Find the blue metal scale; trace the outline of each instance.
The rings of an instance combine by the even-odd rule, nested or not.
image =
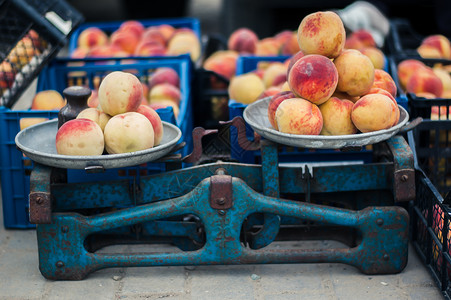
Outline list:
[[[66,170],[36,163],[31,175],[30,221],[37,224],[37,234],[40,271],[45,278],[57,280],[80,280],[99,269],[111,267],[187,265],[298,263],[342,263],[354,266],[366,274],[388,274],[401,272],[407,264],[409,215],[402,205],[415,198],[415,182],[412,150],[400,134],[373,146],[374,163],[329,166],[311,165],[283,166],[278,163],[278,145],[265,139],[246,148],[259,147],[262,154],[262,165],[251,165],[220,160],[179,169],[182,160],[174,159],[167,161],[168,171],[156,175],[137,176],[133,179],[79,183],[67,183]],[[344,246],[332,249],[277,249],[267,246],[278,241],[309,240],[339,240]],[[148,253],[105,253],[99,249],[118,244],[147,244]],[[190,161],[199,161],[203,150],[199,148],[200,137],[193,134],[195,146]],[[172,244],[176,251],[158,252],[152,248],[157,243]]]

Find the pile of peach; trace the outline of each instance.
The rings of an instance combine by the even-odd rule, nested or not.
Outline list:
[[[146,27],[139,21],[129,20],[121,23],[118,29],[113,32],[109,35],[99,28],[94,26],[84,29],[80,34],[77,41],[77,47],[70,56],[74,58],[95,57],[118,57],[141,56],[154,56],[190,54],[191,60],[196,61],[200,56],[201,50],[201,46],[199,38],[193,30],[187,27],[175,28],[169,24],[165,24]]]
[[[56,137],[56,148],[58,154],[83,156],[100,155],[105,151],[109,154],[128,153],[152,148],[160,143],[163,135],[163,124],[158,114],[150,106],[141,104],[143,97],[143,89],[141,83],[137,77],[129,72],[115,71],[107,75],[100,84],[98,94],[99,108],[87,108],[78,114],[77,118],[66,122],[58,129]]]
[[[362,30],[354,33],[347,38],[342,21],[336,13],[327,11],[313,13],[305,17],[298,28],[297,37],[300,50],[288,60],[282,63],[268,63],[255,71],[233,77],[229,84],[229,97],[241,103],[248,104],[263,97],[271,96],[268,112],[268,118],[275,129],[285,133],[308,135],[346,135],[387,129],[397,124],[401,115],[395,98],[397,90],[394,80],[388,73],[381,69],[385,63],[385,56],[377,47],[371,35]]]

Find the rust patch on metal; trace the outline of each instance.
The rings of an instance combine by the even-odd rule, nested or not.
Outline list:
[[[232,185],[232,176],[228,175],[214,175],[210,177],[210,206],[214,209],[218,209],[222,210],[231,208],[233,204]]]
[[[415,173],[413,169],[403,169],[401,170],[395,171],[394,178],[394,189],[396,197],[395,201],[400,202],[409,201],[415,199]]]
[[[49,193],[39,192],[31,192],[29,196],[29,215],[30,223],[35,224],[51,224],[51,215],[52,211],[51,206],[51,199]]]

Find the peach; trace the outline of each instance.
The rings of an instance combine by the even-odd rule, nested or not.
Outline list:
[[[153,128],[154,134],[154,146],[156,146],[160,144],[163,136],[163,125],[160,117],[156,111],[154,109],[147,105],[140,105],[137,110],[136,112],[141,114],[145,116],[151,123]]]
[[[360,41],[364,48],[365,47],[377,47],[376,43],[372,35],[368,30],[364,29],[360,29],[351,33],[350,37],[353,38],[355,38]]]
[[[134,53],[136,48],[139,43],[139,38],[134,34],[130,32],[124,31],[116,31],[111,34],[110,38],[110,42],[111,46],[120,48],[122,50],[129,54],[133,54]]]
[[[296,98],[294,94],[290,91],[283,91],[285,92],[280,92],[272,96],[269,102],[268,109],[268,118],[272,126],[278,131],[278,127],[276,122],[275,121],[275,117],[276,111],[278,107],[281,102],[287,99]]]
[[[298,97],[306,99],[318,105],[328,100],[336,88],[339,80],[337,70],[333,62],[326,57],[321,55],[311,54],[302,57],[294,63],[288,75],[288,83],[294,94]]]
[[[161,109],[164,108],[171,107],[173,111],[175,119],[177,119],[180,112],[179,106],[173,101],[169,99],[159,99],[154,101],[156,101],[157,102],[150,103],[149,106],[155,110]]]
[[[442,82],[443,86],[443,91],[447,91],[451,90],[451,77],[449,73],[443,69],[438,67],[434,67],[433,70],[434,73],[439,77]]]
[[[319,54],[331,58],[335,58],[340,54],[344,47],[346,36],[345,28],[339,16],[335,12],[329,11],[322,12],[320,11],[308,15],[302,19],[298,29],[298,41],[300,48],[304,54]]]
[[[7,89],[11,88],[15,80],[16,72],[14,69],[12,64],[4,60],[3,60],[0,65],[0,88],[3,89]]]
[[[247,73],[239,75],[232,78],[228,88],[228,92],[230,99],[233,99],[238,102],[245,104],[249,104],[253,102],[258,98],[260,94],[264,92],[265,86],[261,78],[256,75],[252,73]]]
[[[373,85],[375,72],[374,67],[370,59],[359,51],[354,49],[345,49],[338,57],[333,60],[338,73],[338,81],[337,90],[344,92],[352,96],[360,96],[365,94],[370,90],[372,85]]]
[[[258,41],[256,45],[255,54],[257,56],[275,56],[279,55],[279,51],[281,46],[280,42],[278,41],[274,38],[269,37]]]
[[[167,47],[167,55],[178,55],[185,54],[189,53],[192,61],[194,62],[198,60],[200,56],[201,52],[201,46],[200,41],[196,34],[192,31],[176,31],[173,36],[169,41]]]
[[[111,116],[108,115],[99,109],[90,107],[83,110],[78,114],[76,118],[79,119],[83,118],[85,119],[89,119],[95,122],[99,125],[103,133],[106,123],[110,120]]]
[[[393,101],[387,96],[380,94],[370,94],[363,96],[354,104],[351,115],[352,122],[363,133],[376,131],[390,128],[393,124]]]
[[[180,89],[173,85],[168,83],[161,83],[154,86],[150,89],[149,98],[150,103],[155,102],[155,100],[160,99],[169,99],[173,101],[178,105],[180,104],[181,99],[182,95]]]
[[[407,59],[400,62],[397,67],[397,70],[399,82],[402,88],[405,89],[405,88],[410,77],[410,76],[414,73],[420,68],[426,67],[426,65],[422,62],[418,60],[414,59]]]
[[[438,49],[431,45],[423,44],[417,48],[417,50],[418,54],[423,58],[442,58],[442,54]]]
[[[166,49],[164,46],[160,44],[155,42],[142,40],[136,46],[133,53],[134,56],[164,56],[166,53]]]
[[[292,32],[290,30],[290,35],[289,39],[285,40],[281,47],[280,52],[283,55],[293,55],[297,53],[300,49],[299,44],[297,38],[297,33],[296,31]]]
[[[207,58],[203,64],[203,68],[214,72],[230,80],[234,76],[236,72],[236,62],[239,54],[235,51],[229,50],[220,50],[217,51]]]
[[[346,38],[344,48],[347,49],[354,49],[359,50],[365,47],[365,46],[363,42],[359,40],[357,36],[352,36],[352,35]]]
[[[285,65],[283,63],[279,62],[274,62],[270,64],[270,65],[264,72],[263,77],[263,81],[265,85],[266,89],[272,86],[276,86],[280,84],[283,84],[286,80],[287,82],[287,69]]]
[[[44,90],[39,92],[37,92],[32,101],[31,109],[34,110],[58,110],[62,108],[66,103],[65,99],[62,96],[58,91],[54,90]]]
[[[142,84],[136,76],[130,73],[119,71],[115,71],[110,73],[101,81],[98,92],[98,97],[100,106],[103,111],[112,116],[119,114],[136,110],[140,104],[143,96],[143,91]]]
[[[305,56],[303,52],[302,51],[298,51],[289,59],[287,67],[287,77],[294,63],[302,57]]]
[[[385,63],[386,63],[386,59],[384,53],[379,49],[375,47],[366,47],[360,49],[360,52],[369,58],[373,64],[374,68],[377,69],[384,69]]]
[[[173,35],[176,30],[172,25],[166,24],[162,24],[157,26],[158,30],[161,32],[164,37],[166,41],[167,42]]]
[[[351,114],[354,103],[349,100],[342,100],[336,97],[332,97],[324,103],[319,106],[323,119],[323,125],[320,135],[346,135],[353,134],[357,133],[357,129],[353,123],[351,119]]]
[[[438,58],[451,59],[451,44],[449,40],[446,36],[439,34],[434,34],[436,35],[431,35],[426,37],[422,42],[420,48],[421,46],[426,45],[431,47],[437,49],[439,56]],[[419,50],[420,54],[422,53]]]
[[[108,44],[108,37],[106,33],[100,29],[96,27],[88,27],[82,31],[78,37],[77,42],[78,47],[81,48],[87,48],[89,49],[94,47],[95,46],[103,46],[107,44]]]
[[[300,98],[290,98],[281,102],[278,107],[275,114],[275,122],[277,125],[280,132],[292,134],[307,135],[319,135],[323,126],[323,119],[319,107],[307,100]]]
[[[412,74],[407,83],[406,87],[406,91],[410,93],[414,93],[414,94],[422,92],[428,92],[433,94],[437,97],[441,97],[443,90],[443,84],[439,77],[433,72],[431,68],[423,68]]]
[[[58,130],[56,136],[56,149],[58,154],[66,155],[85,156],[101,155],[104,150],[104,135],[99,125],[94,121],[87,119],[73,119],[64,123]]]
[[[383,70],[379,69],[375,69],[374,72],[374,81],[372,87],[373,88],[374,88],[378,87],[386,90],[394,97],[396,97],[397,91],[396,83],[394,81],[390,74]]]
[[[128,112],[116,115],[111,118],[106,125],[104,130],[105,146],[106,151],[110,154],[127,153],[148,149],[154,147],[154,131],[151,123],[148,118],[142,114],[135,112]]]
[[[21,118],[19,122],[20,128],[20,130],[22,130],[26,128],[36,124],[41,123],[48,120],[48,118]]]
[[[165,47],[167,43],[167,40],[163,34],[159,29],[157,26],[149,26],[144,32],[141,38],[143,41],[154,42],[161,45],[161,46]]]
[[[145,29],[144,25],[140,22],[136,20],[129,20],[122,22],[122,23],[118,29],[120,31],[129,32],[135,35],[136,37],[141,38],[142,35],[145,30]]]
[[[244,54],[254,54],[256,50],[257,44],[259,39],[255,32],[248,28],[238,28],[230,34],[229,38],[227,42],[227,46],[229,50],[233,50],[239,53]]]
[[[173,69],[169,67],[161,67],[157,69],[156,69],[154,73],[151,74],[148,81],[149,85],[149,88],[152,89],[155,85],[163,83],[167,83],[179,88],[180,88],[180,78],[177,72]]]

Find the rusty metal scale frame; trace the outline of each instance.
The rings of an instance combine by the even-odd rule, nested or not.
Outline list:
[[[217,130],[193,129],[194,152],[183,158],[171,155],[161,160],[166,161],[167,171],[159,174],[114,181],[78,183],[67,183],[67,170],[43,165],[36,163],[31,175],[30,190],[30,221],[36,224],[40,271],[45,278],[56,280],[80,280],[99,269],[111,267],[187,265],[294,263],[344,263],[354,266],[366,274],[387,274],[401,272],[407,264],[408,252],[408,212],[402,207],[415,197],[415,183],[412,151],[401,134],[394,136],[388,140],[374,145],[374,164],[350,164],[338,166],[314,166],[305,164],[300,167],[280,166],[278,162],[278,144],[267,140],[251,141],[246,139],[243,118],[237,118],[223,124],[223,129],[233,125],[238,129],[241,147],[246,150],[261,149],[262,165],[252,165],[226,161],[228,156],[210,157],[211,163],[199,163],[204,157],[201,140],[206,134],[218,134]],[[334,239],[343,242],[345,246],[333,249],[269,249],[268,245],[278,240],[302,240],[311,239]],[[125,243],[146,243],[150,249],[150,253],[105,253],[97,251],[105,247]],[[181,250],[167,253],[151,252],[154,243],[169,243]],[[191,167],[181,168],[181,163],[191,163]]]

